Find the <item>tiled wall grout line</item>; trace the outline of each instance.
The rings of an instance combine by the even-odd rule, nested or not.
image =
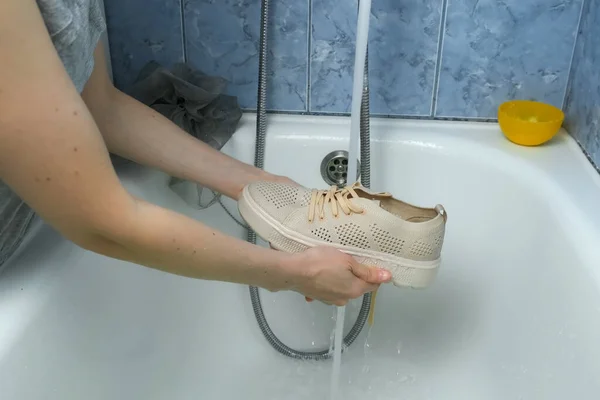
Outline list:
[[[568,70],[568,75],[564,93],[563,98],[561,109],[565,111],[567,97],[569,92],[573,76],[573,68],[576,51],[579,40],[583,40],[580,34],[579,35],[583,18],[583,12],[585,8],[586,2],[591,0],[583,0],[581,4],[580,16],[578,22],[575,33],[575,39],[572,53]]]
[[[311,112],[311,93],[312,87],[311,83],[312,51],[312,0],[307,0],[308,5],[307,24],[307,76],[306,93],[305,112]]]
[[[181,28],[182,52],[183,63],[187,63],[188,62],[187,51],[186,28],[185,23],[185,6],[184,2],[187,0],[179,0],[180,4],[180,8]]]
[[[372,113],[371,118],[388,119],[422,120],[425,121],[440,121],[463,122],[473,122],[496,123],[497,119],[493,118],[473,117],[457,117],[451,116],[437,117],[433,118],[429,116],[425,115],[390,114],[382,114]],[[273,110],[269,109],[267,113],[277,115],[303,115],[318,116],[341,117],[346,117],[350,116],[350,113],[344,112],[331,112],[315,111],[311,112],[297,111]],[[244,113],[256,113],[255,109],[248,108],[243,110]]]
[[[442,66],[442,58],[446,27],[446,20],[449,0],[443,0],[441,6],[440,27],[438,43],[437,55],[435,73],[434,80],[434,84],[432,90],[432,95],[430,117],[435,118],[437,110],[437,104],[439,91],[441,70]]]

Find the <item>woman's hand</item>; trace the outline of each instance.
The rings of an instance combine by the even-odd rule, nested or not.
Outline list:
[[[391,273],[385,270],[360,264],[351,256],[330,247],[317,247],[295,254],[290,257],[291,268],[300,272],[294,284],[293,290],[304,294],[308,300],[315,299],[325,303],[340,306],[346,305],[349,300],[361,297],[366,293],[375,291],[381,283],[388,283],[391,279]]]

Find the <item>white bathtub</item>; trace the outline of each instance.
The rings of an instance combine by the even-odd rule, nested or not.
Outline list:
[[[537,148],[517,147],[504,139],[494,124],[409,121],[378,119],[372,121],[372,188],[391,192],[404,200],[429,206],[441,202],[450,214],[441,270],[434,286],[417,292],[385,285],[378,296],[374,327],[364,332],[343,356],[341,390],[344,399],[405,399],[476,400],[539,399],[544,400],[597,399],[600,393],[600,179],[572,139],[564,132],[548,145]],[[11,263],[0,278],[0,396],[1,400],[140,399],[328,399],[331,362],[303,362],[290,360],[273,351],[261,335],[251,309],[247,287],[230,284],[196,281],[105,258],[75,247],[40,223],[19,258]],[[319,169],[321,160],[329,151],[347,148],[348,118],[273,116],[269,118],[266,168],[310,186],[324,186]],[[289,345],[304,349],[318,349],[329,344],[333,309],[321,304],[307,304],[298,293],[262,293],[265,311],[274,331]],[[190,207],[167,188],[167,175],[131,165],[119,172],[128,190],[160,205],[180,211],[232,235],[245,235],[218,205],[201,212]],[[225,148],[228,153],[251,163],[253,155],[254,118],[246,115],[237,134]],[[347,326],[354,321],[359,303],[348,307]]]

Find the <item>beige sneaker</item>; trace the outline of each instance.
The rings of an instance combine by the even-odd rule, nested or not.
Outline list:
[[[238,203],[240,214],[254,231],[274,248],[285,252],[299,252],[315,246],[331,246],[355,257],[358,262],[390,270],[395,286],[419,288],[427,287],[434,280],[441,261],[440,256],[444,238],[447,215],[443,207],[439,205],[434,208],[419,208],[393,198],[390,193],[375,193],[357,184],[343,189],[313,190],[281,183],[257,182],[246,186]]]

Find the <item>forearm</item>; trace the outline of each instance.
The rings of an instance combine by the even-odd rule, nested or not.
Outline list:
[[[231,282],[262,287],[271,290],[293,289],[300,274],[291,267],[289,254],[249,244],[245,241],[227,236],[211,228],[177,213],[153,205],[138,199],[136,211],[127,225],[131,227],[129,234],[109,237],[107,243],[97,242],[95,250],[111,257],[122,259],[174,274],[201,279]]]
[[[185,132],[160,114],[119,91],[114,90],[107,107],[100,112],[95,112],[94,117],[103,135],[109,151],[142,164],[160,169],[173,176],[200,183],[237,200],[244,186],[251,182],[268,178],[268,174],[259,169],[239,161],[216,150]]]
[[[234,197],[256,171],[197,142],[148,109],[122,96],[113,103],[101,100],[111,96],[108,84],[94,85],[94,79],[86,85],[84,104],[55,50],[35,0],[1,0],[0,5],[0,38],[19,38],[19,42],[12,40],[0,40],[0,53],[4,56],[0,78],[0,178],[42,218],[69,239],[89,250],[183,276],[248,284],[275,290],[292,289],[320,299],[340,303],[363,293],[364,283],[353,275],[357,267],[351,257],[331,248],[329,260],[319,256],[319,250],[292,255],[252,245],[241,240],[228,237],[192,219],[134,198],[122,186],[111,164],[105,139],[116,153],[168,170],[174,175],[196,180]],[[109,133],[103,138],[97,122]],[[221,170],[232,170],[236,172],[224,175]]]

